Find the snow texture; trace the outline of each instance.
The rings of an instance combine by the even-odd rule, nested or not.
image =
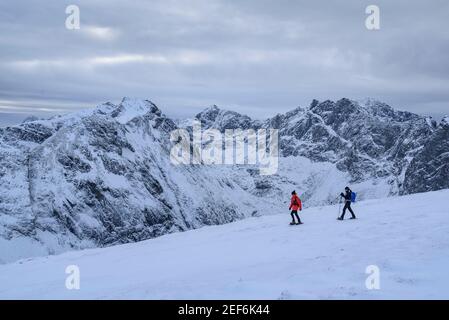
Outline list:
[[[449,264],[449,217],[446,206],[449,189],[385,199],[358,202],[353,206],[359,220],[337,221],[338,205],[308,208],[300,213],[305,224],[298,226],[289,226],[290,217],[286,206],[270,216],[254,217],[219,226],[209,226],[185,232],[166,235],[151,240],[105,248],[68,252],[61,255],[27,259],[0,266],[0,299],[7,299],[380,299],[449,299],[449,276],[446,269]],[[66,277],[65,270],[68,265],[78,265],[80,273],[80,290],[68,290],[65,286]],[[379,267],[380,288],[376,291],[366,288],[366,267],[372,265]]]

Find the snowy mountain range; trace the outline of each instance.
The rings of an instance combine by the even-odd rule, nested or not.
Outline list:
[[[204,129],[213,128],[222,131],[235,128],[246,129],[271,128],[279,129],[280,149],[279,171],[275,176],[260,176],[253,167],[236,166],[174,165],[170,160],[170,133],[180,126],[189,127],[189,121],[177,123],[163,114],[155,104],[147,100],[124,98],[120,104],[105,103],[91,110],[44,120],[31,119],[19,125],[0,129],[0,262],[8,262],[27,257],[58,253],[73,249],[99,247],[148,239],[169,233],[197,228],[202,226],[227,223],[246,217],[277,213],[280,207],[287,212],[290,191],[296,188],[306,207],[335,203],[342,188],[349,183],[360,199],[379,198],[449,188],[449,116],[439,123],[412,113],[394,110],[386,104],[371,100],[358,102],[347,99],[319,102],[314,100],[308,108],[299,108],[263,121],[213,106],[195,116]]]

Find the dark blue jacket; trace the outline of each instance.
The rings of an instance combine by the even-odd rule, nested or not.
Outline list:
[[[351,196],[352,192],[353,191],[349,190],[344,193],[346,194],[341,193],[340,196],[344,198],[346,202],[347,201],[351,202]]]

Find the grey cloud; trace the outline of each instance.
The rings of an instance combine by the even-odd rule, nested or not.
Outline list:
[[[427,1],[375,1],[381,11],[381,31],[369,31],[364,27],[365,9],[373,1],[292,1],[244,0],[176,1],[172,0],[132,1],[81,0],[77,2],[81,11],[81,30],[65,30],[65,8],[72,1],[17,1],[0,3],[0,100],[10,102],[8,112],[59,112],[71,111],[105,101],[117,102],[123,95],[148,98],[159,104],[166,113],[180,117],[194,114],[205,105],[216,104],[259,117],[267,116],[309,103],[313,99],[363,98],[368,97],[378,98],[399,108],[438,116],[449,112],[449,59],[447,55],[449,47],[449,2],[441,0]],[[0,118],[5,110],[0,103]]]

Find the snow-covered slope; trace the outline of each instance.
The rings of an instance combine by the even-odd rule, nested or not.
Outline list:
[[[359,202],[353,205],[359,220],[336,221],[338,206],[315,207],[304,210],[301,217],[306,224],[299,226],[288,226],[290,218],[287,209],[275,215],[250,218],[224,225],[204,227],[196,230],[167,235],[141,242],[100,249],[90,249],[41,258],[32,258],[0,266],[0,299],[33,298],[79,299],[83,298],[104,299],[108,298],[127,299],[305,299],[313,298],[326,299],[449,299],[449,277],[447,270],[449,263],[449,217],[446,204],[449,190],[433,192]],[[78,265],[80,273],[80,290],[66,290],[65,285],[66,277],[65,270],[68,265]],[[368,290],[364,284],[367,278],[366,267],[376,265],[380,272],[380,290]]]

